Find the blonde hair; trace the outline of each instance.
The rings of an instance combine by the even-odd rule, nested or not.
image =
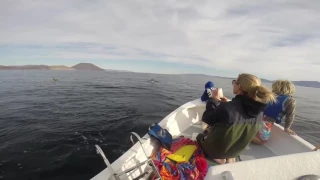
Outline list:
[[[272,85],[272,91],[278,95],[290,95],[290,96],[294,94],[295,93],[295,89],[296,89],[293,83],[287,80],[279,80],[275,81]]]
[[[247,96],[256,101],[262,103],[267,104],[271,102],[275,102],[275,94],[270,90],[268,88],[261,85],[261,80],[257,77],[251,74],[250,74],[242,73],[244,74],[240,74],[237,79],[237,83],[239,84],[241,89]]]

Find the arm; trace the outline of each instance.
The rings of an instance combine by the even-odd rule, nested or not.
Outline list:
[[[216,99],[212,98],[211,98],[207,101],[206,106],[206,110],[211,110],[216,109],[216,108],[220,103],[220,101]]]
[[[285,119],[285,124],[284,128],[286,129],[290,129],[291,126],[295,117],[295,113],[296,105],[295,100],[292,98],[290,98],[285,104],[285,109],[286,107],[285,114],[286,118]]]
[[[206,110],[204,112],[202,117],[202,121],[206,123],[210,126],[214,125],[217,119],[217,111],[216,113],[217,108],[220,103],[218,100],[211,98],[207,101],[206,108]]]

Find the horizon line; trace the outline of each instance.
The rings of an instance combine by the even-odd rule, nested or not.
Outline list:
[[[165,75],[199,75],[215,77],[227,79],[237,78],[236,77],[220,76],[218,76],[209,74],[195,73],[164,73],[148,72],[129,70],[109,69],[105,69],[98,66],[92,63],[88,62],[81,62],[76,64],[72,66],[80,64],[91,64],[97,67],[106,71],[119,71],[123,72],[140,73],[152,74]],[[23,65],[0,65],[0,66],[4,66],[8,67],[13,66],[60,66],[73,67],[71,66],[63,65],[62,64],[58,65],[54,65],[38,64],[27,64]],[[315,81],[317,80],[312,81],[308,80],[292,80],[294,81],[289,80],[289,81],[294,82],[320,82],[320,81]],[[276,80],[271,80],[263,78],[258,78],[262,81],[274,82]]]

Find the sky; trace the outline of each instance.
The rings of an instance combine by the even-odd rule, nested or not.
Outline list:
[[[266,79],[313,80],[320,81],[320,0],[279,0],[275,1],[265,0],[231,0],[227,1],[211,0],[77,0],[56,0],[52,1],[34,0],[0,0],[0,65],[19,65],[32,64],[65,65],[71,66],[80,62],[89,62],[106,69],[128,70],[138,72],[165,73],[197,73],[221,76],[234,77],[241,73],[250,73]]]

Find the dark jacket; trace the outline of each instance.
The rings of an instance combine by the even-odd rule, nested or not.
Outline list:
[[[205,111],[203,114],[202,120],[210,126],[213,126],[206,137],[200,142],[205,154],[211,158],[218,159],[222,159],[233,158],[240,154],[245,148],[257,133],[259,129],[259,123],[261,120],[263,115],[263,111],[266,107],[266,104],[260,103],[253,100],[246,96],[238,95],[229,102],[219,102],[212,99],[208,100]]]

